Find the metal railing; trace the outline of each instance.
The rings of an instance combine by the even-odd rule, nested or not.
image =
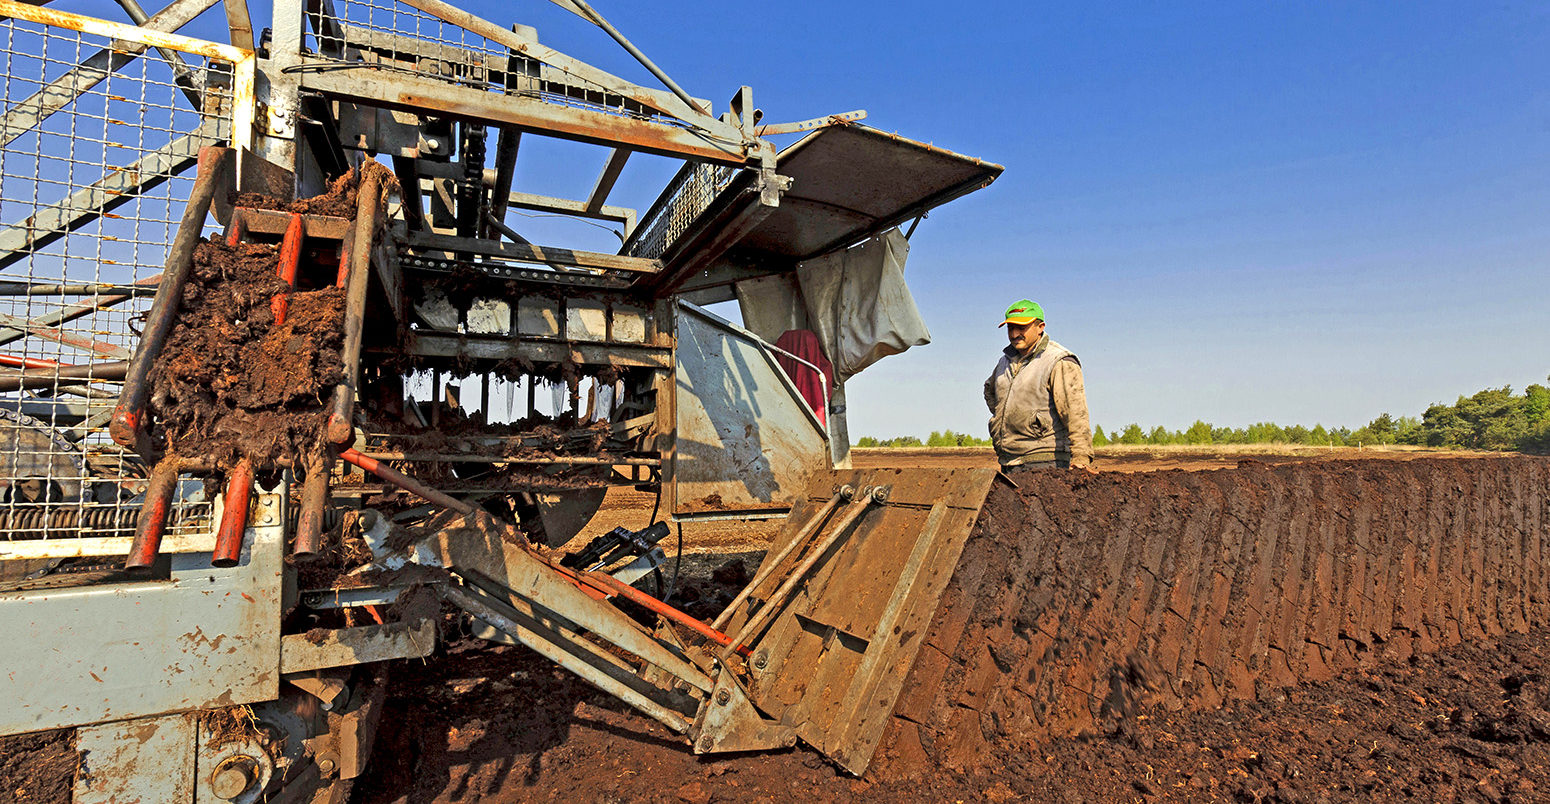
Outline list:
[[[114,445],[105,430],[124,367],[139,339],[138,325],[149,307],[183,208],[200,147],[219,144],[251,145],[255,59],[251,51],[134,26],[0,0],[0,263],[0,558],[51,558],[119,552],[131,534],[148,473],[139,457]],[[208,505],[193,493],[181,496],[170,526],[168,549],[207,525]]]
[[[661,258],[689,228],[697,218],[709,208],[715,199],[743,169],[708,163],[689,162],[677,174],[643,217],[621,251],[628,256],[651,259]]]

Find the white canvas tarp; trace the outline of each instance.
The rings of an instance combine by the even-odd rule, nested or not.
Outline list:
[[[744,327],[771,344],[790,329],[809,329],[815,332],[840,381],[855,375],[881,358],[930,342],[930,335],[903,277],[910,244],[896,227],[853,248],[840,250],[800,264],[795,277],[781,275],[740,282],[736,289]]]
[[[738,282],[735,289],[744,328],[768,343],[774,343],[788,330],[810,329],[806,312],[795,276],[790,274],[777,274]]]
[[[930,342],[930,335],[903,277],[910,244],[897,227],[852,248],[831,253],[800,265],[797,274],[811,327],[815,331],[842,380],[856,374],[882,358]]]

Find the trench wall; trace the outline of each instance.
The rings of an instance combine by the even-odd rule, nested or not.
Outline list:
[[[1545,564],[1550,534],[1550,458],[1512,457],[1306,462],[1271,465],[1246,460],[1236,469],[1125,474],[1041,473],[1020,481],[1019,490],[996,482],[908,678],[879,760],[971,767],[994,755],[996,741],[1031,742],[1121,728],[1139,706],[1207,707],[1457,643],[1513,631],[1550,620]]]

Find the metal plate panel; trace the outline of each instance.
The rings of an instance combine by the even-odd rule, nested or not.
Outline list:
[[[187,802],[192,800],[195,786],[195,719],[187,715],[140,719],[85,727],[78,730],[77,747],[84,755],[73,793],[73,804],[122,804],[126,802]]]
[[[486,298],[477,298],[472,303],[467,314],[467,326],[471,333],[504,335],[511,333],[511,308],[508,302],[500,299]]]
[[[281,671],[285,673],[299,672],[403,658],[428,656],[436,644],[435,622],[427,619],[417,624],[402,622],[346,628],[329,631],[320,638],[309,633],[289,635],[282,639]]]
[[[612,307],[612,336],[615,341],[627,343],[642,343],[646,340],[647,320],[648,313],[645,309],[616,304]]]
[[[777,363],[754,335],[688,303],[679,302],[676,322],[677,348],[675,359],[674,406],[676,425],[671,460],[663,461],[672,489],[672,513],[676,516],[786,510],[804,490],[810,472],[828,466],[826,434]]]
[[[777,172],[794,180],[778,205],[741,238],[736,250],[750,257],[803,261],[860,241],[991,183],[1003,170],[1002,166],[859,125],[825,127],[805,137],[778,154]],[[667,254],[671,261],[681,261],[759,201],[756,193],[741,199],[748,181],[732,180],[728,170],[681,173],[682,186],[646,214],[639,243],[631,242],[630,253]],[[671,242],[656,246],[646,242],[664,218],[673,222],[663,237],[671,237]]]
[[[559,336],[559,305],[557,300],[541,297],[530,296],[519,299],[517,309],[517,328],[520,335],[551,337]]]
[[[1003,171],[1001,166],[859,125],[822,128],[787,148],[778,156],[778,172],[793,179],[792,188],[782,196],[781,205],[744,239],[743,246],[803,260],[858,241],[990,183]]]
[[[458,357],[499,361],[519,357],[535,363],[571,361],[584,364],[610,364],[621,367],[628,366],[668,368],[670,357],[667,349],[649,344],[619,344],[517,339],[496,336],[458,335],[417,330],[411,332],[403,351],[412,355],[438,357]]]
[[[173,554],[171,580],[0,594],[0,632],[7,635],[7,648],[0,656],[0,734],[75,726],[202,708],[241,704],[274,699],[279,685],[281,582],[283,539],[278,524],[250,529],[239,565],[229,569],[212,568],[209,553]],[[284,522],[283,496],[265,493],[255,507],[255,521]]]

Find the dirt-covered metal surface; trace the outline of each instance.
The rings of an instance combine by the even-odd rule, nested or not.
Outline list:
[[[344,377],[346,288],[336,285],[336,267],[313,276],[299,275],[294,286],[280,275],[282,247],[265,243],[204,241],[195,248],[192,273],[178,303],[176,320],[153,366],[151,406],[156,416],[157,435],[169,451],[184,458],[204,458],[225,469],[245,457],[261,468],[318,451],[330,393]],[[280,208],[288,212],[355,218],[363,173],[375,173],[390,186],[394,179],[386,168],[371,161],[335,180],[324,195],[288,203],[263,195],[239,193],[234,200],[239,207]]]

